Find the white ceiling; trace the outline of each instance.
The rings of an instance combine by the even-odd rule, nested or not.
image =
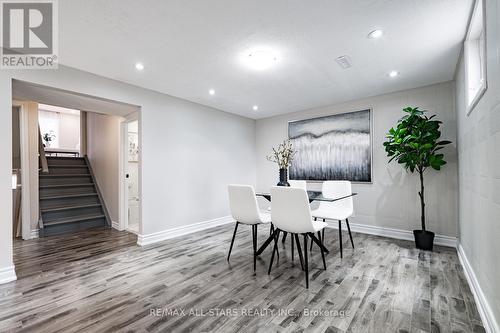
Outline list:
[[[252,118],[260,118],[451,80],[453,76],[466,26],[472,0],[316,0],[312,1],[296,0],[151,0],[147,1],[127,0],[59,0],[60,62],[66,65],[168,94]],[[249,48],[260,46],[273,47],[280,55],[276,66],[267,71],[252,71],[242,66],[237,57]],[[349,55],[353,67],[344,71],[335,61],[335,57]],[[386,33],[380,40],[370,40],[365,36],[375,28],[382,28]],[[392,80],[386,73],[397,69],[402,75]],[[134,66],[138,60],[146,67],[141,73]],[[211,87],[217,92],[213,97],[207,93]],[[260,105],[258,111],[251,110],[254,104]]]

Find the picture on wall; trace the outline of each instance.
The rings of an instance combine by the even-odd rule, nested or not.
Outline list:
[[[128,134],[129,148],[129,162],[138,162],[139,156],[138,133],[133,132],[129,132]]]
[[[288,134],[296,153],[289,169],[289,179],[296,180],[322,181],[329,180],[348,180],[356,182],[372,182],[371,167],[372,162],[371,121],[371,109],[358,111],[316,118],[290,122],[288,126]]]

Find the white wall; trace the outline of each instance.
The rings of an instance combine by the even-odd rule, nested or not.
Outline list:
[[[38,70],[0,71],[0,132],[2,136],[0,143],[0,149],[6,157],[0,161],[0,269],[12,265],[11,170],[11,103],[12,89],[11,82],[13,78],[34,83],[141,106],[141,123],[142,163],[141,167],[142,187],[142,234],[148,234],[229,215],[226,184],[231,183],[242,183],[255,184],[255,121],[166,95],[66,67],[60,66],[58,70]]]
[[[12,133],[12,115],[11,110],[12,106],[11,93],[11,82],[6,74],[0,71],[0,134],[1,132],[0,148],[4,155],[4,158],[0,160],[0,255],[0,272],[4,271],[6,275],[11,275],[5,277],[3,281],[8,281],[13,278],[12,271],[8,268],[13,266],[12,253],[12,200],[11,179]]]
[[[111,220],[115,222],[119,222],[119,199],[120,181],[119,177],[120,140],[120,125],[122,118],[115,116],[105,115],[89,112],[87,112],[87,154],[98,185],[101,192]]]
[[[59,148],[74,149],[80,149],[80,115],[75,115],[71,114],[61,113],[60,116],[59,144]]]
[[[497,330],[500,329],[500,289],[498,285],[500,281],[500,143],[500,28],[500,7],[496,1],[488,0],[486,4],[487,21],[487,76],[488,88],[485,94],[470,114],[466,115],[465,107],[464,80],[465,71],[463,58],[459,63],[456,76],[456,106],[458,123],[459,165],[459,236],[460,244],[475,274],[496,323]]]
[[[40,128],[42,136],[46,133],[53,131],[55,136],[50,145],[51,148],[78,149],[80,144],[80,115],[60,112],[47,111],[40,108],[38,114]]]
[[[275,146],[287,137],[287,125],[289,121],[372,108],[373,126],[373,184],[354,184],[353,190],[359,193],[355,200],[355,216],[351,222],[369,225],[407,230],[420,229],[420,205],[417,192],[418,176],[408,174],[396,163],[387,164],[388,160],[383,145],[388,129],[396,124],[397,120],[403,115],[402,108],[409,106],[418,106],[423,109],[429,109],[431,114],[437,114],[438,118],[444,122],[442,130],[443,137],[456,143],[456,122],[454,110],[453,83],[450,82],[373,97],[361,100],[264,119],[257,121],[256,149],[257,157],[257,188],[265,191],[278,182],[278,171],[276,165],[266,160],[265,156],[269,154],[271,147]],[[426,174],[427,227],[438,234],[457,237],[457,165],[455,143],[446,148],[445,152],[448,163],[440,173],[429,170]],[[320,189],[321,183],[310,183],[308,187]]]

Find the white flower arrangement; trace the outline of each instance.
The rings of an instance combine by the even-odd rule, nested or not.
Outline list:
[[[279,144],[277,148],[272,148],[273,153],[266,157],[269,161],[277,163],[280,169],[287,169],[291,165],[295,152],[289,139],[283,141],[283,143]]]

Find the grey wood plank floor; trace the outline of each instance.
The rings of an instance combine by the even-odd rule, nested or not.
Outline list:
[[[484,332],[477,308],[454,249],[437,247],[433,253],[416,250],[411,242],[353,233],[356,249],[352,251],[347,233],[343,236],[344,258],[340,260],[337,230],[326,230],[326,244],[331,251],[327,258],[327,271],[323,270],[320,253],[315,246],[310,261],[310,287],[307,291],[297,255],[292,264],[288,240],[284,250],[280,243],[280,257],[269,276],[267,271],[271,250],[266,250],[257,261],[257,273],[253,274],[251,227],[240,226],[230,262],[225,261],[234,225],[226,225],[141,248],[135,245],[136,235],[109,229],[93,229],[69,235],[54,236],[35,240],[14,242],[14,258],[18,280],[0,286],[0,331],[29,332],[331,332]],[[259,229],[259,245],[268,236],[268,227]]]

